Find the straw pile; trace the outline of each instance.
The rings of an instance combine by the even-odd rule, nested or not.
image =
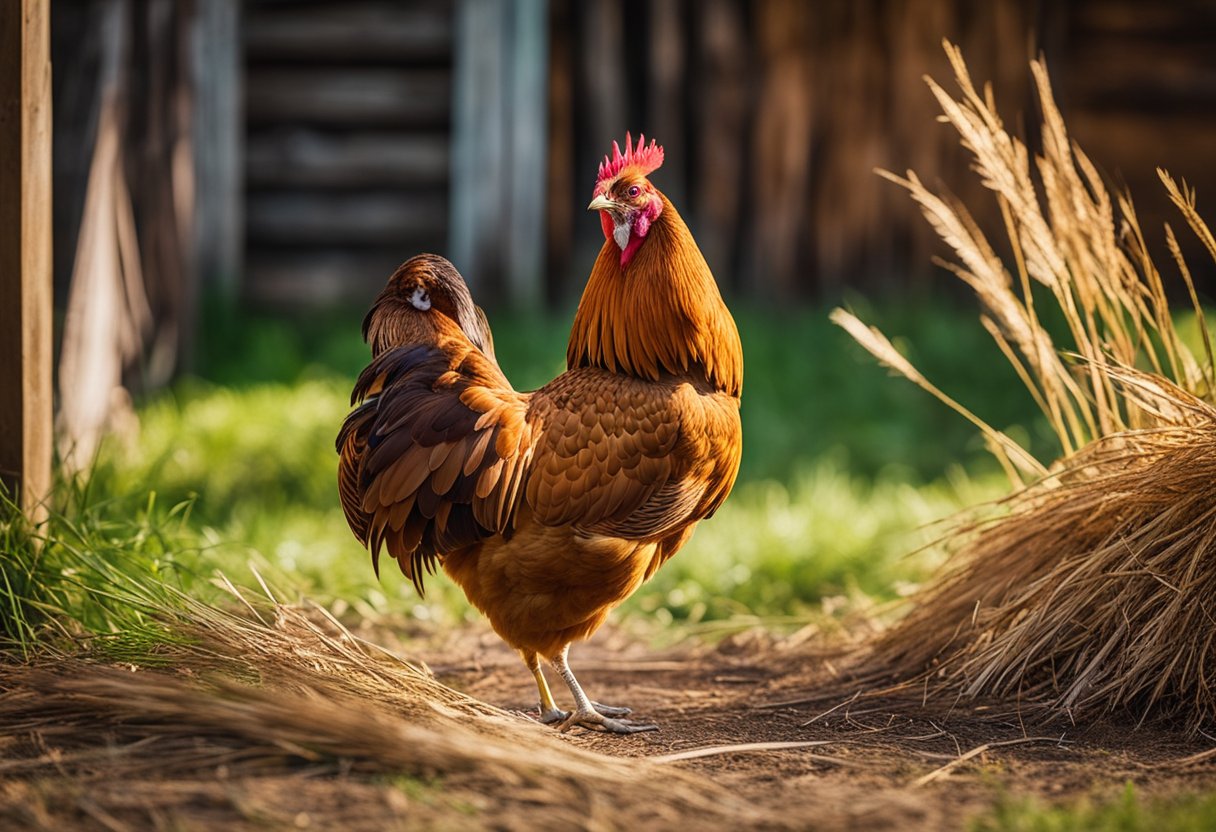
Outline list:
[[[1143,718],[1176,718],[1195,730],[1216,718],[1216,421],[1210,340],[1174,230],[1166,227],[1166,241],[1196,311],[1205,353],[1198,361],[1174,328],[1161,275],[1150,258],[1129,196],[1109,194],[1095,167],[1068,136],[1041,60],[1031,64],[1042,115],[1041,156],[1006,131],[995,111],[991,90],[976,91],[957,48],[945,44],[962,96],[956,99],[930,79],[929,84],[1004,216],[1013,272],[960,203],[929,190],[915,175],[887,176],[907,189],[958,259],[946,267],[973,289],[981,305],[981,323],[997,342],[1041,408],[1059,441],[1060,459],[1047,466],[1008,436],[985,423],[918,373],[881,334],[840,309],[833,318],[883,363],[930,391],[975,423],[1016,486],[1011,498],[960,526],[950,541],[957,554],[945,576],[921,594],[911,613],[877,643],[874,655],[878,668],[943,700],[998,697],[1015,700],[1027,714],[1077,720],[1119,712]],[[1214,259],[1216,240],[1195,211],[1194,194],[1160,171],[1170,197]],[[1042,319],[1063,319],[1064,344],[1052,338]]]
[[[645,761],[613,758],[575,747],[548,728],[508,714],[441,685],[425,670],[358,639],[323,610],[247,601],[247,594],[233,592],[246,613],[227,611],[184,597],[165,625],[184,638],[163,648],[164,671],[146,666],[105,664],[67,655],[29,664],[0,664],[0,817],[18,818],[31,827],[60,828],[66,812],[108,828],[159,827],[227,825],[244,816],[251,827],[292,826],[293,811],[259,820],[240,801],[253,799],[280,812],[296,803],[324,826],[344,829],[383,828],[388,820],[410,818],[419,825],[451,823],[452,814],[428,816],[419,805],[371,807],[385,799],[385,790],[372,787],[399,777],[443,778],[443,799],[483,795],[499,808],[528,808],[529,815],[508,822],[494,812],[466,820],[469,827],[520,828],[528,817],[542,817],[555,828],[611,828],[619,825],[668,826],[693,813],[725,826],[752,825],[761,817],[755,808],[686,773]]]

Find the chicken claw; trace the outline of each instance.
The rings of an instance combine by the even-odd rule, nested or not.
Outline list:
[[[591,704],[594,710],[604,717],[622,717],[630,715],[632,711],[630,707],[604,705],[592,700]]]
[[[557,728],[564,733],[575,727],[581,727],[589,730],[624,735],[659,730],[658,726],[653,724],[634,724],[627,721],[610,718],[594,710],[578,710],[566,718]]]
[[[559,709],[555,707],[551,708],[546,708],[542,705],[540,709],[539,721],[543,724],[548,725],[563,722],[570,717],[570,712]]]
[[[544,724],[552,724],[562,722],[568,719],[572,713],[555,707],[545,707],[543,702],[538,709],[540,714],[539,721]],[[632,713],[632,709],[627,707],[608,706],[592,701],[591,706],[599,714],[606,717],[624,717]]]

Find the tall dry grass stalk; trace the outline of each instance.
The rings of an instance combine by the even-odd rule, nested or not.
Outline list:
[[[951,539],[959,554],[945,576],[921,595],[911,613],[876,645],[878,666],[941,697],[1012,697],[1033,711],[1077,719],[1127,709],[1141,716],[1178,715],[1194,728],[1216,717],[1216,411],[1210,403],[1214,385],[1210,339],[1186,263],[1172,229],[1166,228],[1167,243],[1198,317],[1204,343],[1202,362],[1191,353],[1175,329],[1161,274],[1150,257],[1129,196],[1110,194],[1093,164],[1067,134],[1042,60],[1030,64],[1042,115],[1041,155],[1034,155],[998,118],[991,89],[976,90],[957,47],[945,45],[962,96],[955,98],[930,79],[928,83],[1000,208],[1012,257],[1012,271],[961,203],[928,189],[915,173],[885,176],[906,188],[958,259],[945,266],[976,292],[982,321],[1042,410],[1060,443],[1060,457],[1049,466],[932,385],[878,332],[840,309],[832,317],[883,363],[929,391],[975,423],[1016,486],[1002,513],[963,525]],[[1161,181],[1193,231],[1216,259],[1216,240],[1195,209],[1194,194],[1160,170]],[[1066,340],[1057,343],[1042,322],[1062,319]]]

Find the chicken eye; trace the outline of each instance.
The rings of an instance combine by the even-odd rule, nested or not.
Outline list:
[[[421,287],[416,287],[409,300],[411,304],[420,311],[428,311],[431,307],[431,300],[426,290]]]
[[[640,193],[640,186],[635,185],[628,188],[628,196],[632,198],[637,197]]]

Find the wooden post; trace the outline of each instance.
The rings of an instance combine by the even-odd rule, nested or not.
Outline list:
[[[507,282],[508,295],[513,306],[534,310],[543,303],[544,289],[543,277],[545,245],[547,112],[548,12],[546,0],[515,0],[512,11],[513,35],[508,67],[510,80],[506,131],[510,140],[510,155],[507,166],[509,208],[506,216],[508,265]]]
[[[196,193],[196,247],[199,278],[203,284],[218,287],[225,298],[232,301],[239,293],[243,263],[244,231],[244,174],[243,153],[244,131],[242,89],[241,9],[238,0],[212,0],[195,6],[191,47],[192,73],[196,99],[193,141]]]
[[[43,502],[50,491],[52,434],[51,337],[52,286],[51,141],[51,94],[49,50],[49,0],[8,0],[0,3],[0,476],[8,490],[17,492],[22,505],[35,519],[43,515]]]
[[[516,307],[533,308],[543,300],[543,284],[546,183],[548,0],[462,0],[456,6],[456,49],[453,98],[452,192],[449,255],[481,302],[504,300]]]
[[[547,182],[545,243],[546,247],[546,299],[550,305],[576,300],[582,287],[569,278],[575,235],[576,221],[581,219],[575,188],[575,138],[574,133],[576,48],[573,42],[574,0],[551,0],[548,38],[549,52],[548,90],[548,138],[546,150]]]
[[[503,237],[506,203],[504,169],[511,162],[504,135],[503,69],[508,23],[508,6],[495,0],[463,0],[456,5],[452,130],[453,140],[449,248],[448,255],[468,283],[479,303],[503,299],[503,282],[505,278]]]
[[[649,96],[645,134],[659,142],[673,163],[665,167],[661,179],[663,193],[682,211],[687,210],[685,174],[687,157],[685,149],[684,73],[687,53],[684,42],[684,14],[688,11],[679,0],[651,0],[648,7],[650,31],[648,39],[649,65],[650,71],[648,75]]]

